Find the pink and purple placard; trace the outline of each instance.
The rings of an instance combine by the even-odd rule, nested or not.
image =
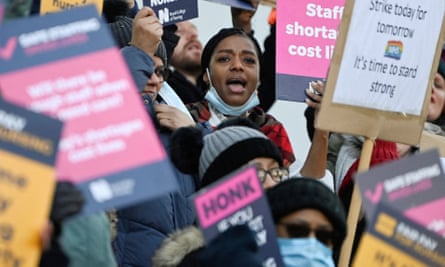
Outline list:
[[[398,210],[405,216],[429,229],[434,231],[445,237],[445,212],[436,212],[442,210],[445,203],[445,177],[439,155],[438,150],[429,150],[429,151],[418,154],[371,168],[369,171],[357,174],[356,179],[362,194],[363,204],[368,218],[372,217],[376,207],[379,203],[383,203]]]
[[[276,43],[276,82],[277,98],[281,100],[304,102],[305,97],[305,91],[310,81],[322,80],[326,79],[330,63],[334,49],[338,32],[337,29],[340,23],[345,0],[334,0],[330,1],[320,0],[279,0],[277,4]]]
[[[88,213],[113,207],[117,208],[150,198],[154,198],[177,189],[176,180],[166,154],[134,84],[133,80],[119,49],[115,47],[111,35],[94,7],[88,6],[46,15],[13,21],[4,27],[0,40],[1,51],[0,58],[0,85],[2,98],[36,111],[61,119],[65,122],[56,163],[57,178],[73,181],[83,192],[88,201],[82,213]]]
[[[257,176],[257,169],[253,166],[248,166],[231,174],[208,186],[202,189],[192,197],[199,224],[203,232],[204,238],[208,243],[218,235],[232,226],[242,224],[247,224],[256,235],[256,240],[259,247],[258,254],[263,263],[263,266],[275,266],[279,267],[283,265],[276,239],[275,228],[266,198],[263,192],[262,186]]]
[[[354,259],[363,258],[358,262],[354,262],[352,266],[417,266],[440,267],[444,267],[445,247],[445,240],[443,237],[420,224],[407,217],[398,210],[387,203],[379,203],[375,209],[375,213],[366,223],[366,232],[363,236],[370,235],[374,237],[372,239],[362,238],[365,242],[361,243]],[[375,251],[375,256],[367,252],[363,252],[370,249]],[[358,256],[363,253],[363,257]]]

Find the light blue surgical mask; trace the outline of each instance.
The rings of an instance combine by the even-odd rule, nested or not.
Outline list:
[[[328,247],[319,241],[315,238],[278,238],[278,242],[283,260],[286,267],[335,267],[335,266],[332,254],[332,249]]]
[[[221,98],[211,82],[209,70],[205,69],[209,78],[210,87],[205,96],[205,99],[218,111],[225,115],[234,116],[239,116],[245,113],[249,110],[260,104],[260,102],[256,91],[254,91],[248,100],[243,105],[239,106],[232,106],[224,102],[225,101]]]

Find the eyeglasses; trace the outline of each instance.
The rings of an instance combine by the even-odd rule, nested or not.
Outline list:
[[[333,230],[325,229],[322,228],[316,229],[311,228],[310,226],[306,224],[286,223],[279,222],[278,224],[284,226],[289,237],[292,238],[302,238],[307,237],[311,234],[309,233],[314,233],[317,240],[318,240],[322,243],[328,246],[334,245],[335,233]]]
[[[168,67],[163,66],[159,66],[155,68],[153,73],[157,75],[158,77],[163,79],[165,81],[167,80],[170,72],[169,71]]]
[[[273,181],[277,183],[282,182],[280,181],[286,180],[289,176],[289,171],[287,168],[281,167],[276,167],[278,168],[274,168],[267,170],[259,168],[258,167],[257,174],[258,172],[258,177],[261,183],[264,183],[268,174],[269,174]]]

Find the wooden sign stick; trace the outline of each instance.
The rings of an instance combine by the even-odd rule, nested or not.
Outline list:
[[[342,247],[338,265],[340,267],[348,267],[349,265],[356,229],[360,214],[362,203],[359,190],[357,185],[355,183],[354,187],[347,219],[347,235]],[[365,138],[362,149],[358,167],[358,172],[365,171],[369,169],[370,162],[375,139]]]

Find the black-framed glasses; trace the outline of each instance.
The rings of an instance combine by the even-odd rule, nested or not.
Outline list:
[[[168,67],[164,66],[159,66],[154,69],[154,74],[155,74],[160,78],[161,78],[165,81],[167,80],[170,73]]]
[[[315,228],[315,229],[311,227],[307,224],[291,223],[286,223],[280,222],[276,224],[284,226],[289,237],[292,238],[301,238],[308,237],[313,232],[317,240],[324,244],[331,247],[334,243],[335,238],[335,234],[334,230],[327,229],[323,228]]]
[[[282,182],[280,181],[286,180],[289,176],[289,171],[287,168],[283,167],[276,167],[278,168],[274,168],[267,170],[260,168],[257,169],[258,177],[261,183],[264,183],[267,177],[267,174],[269,174],[273,181],[277,183]]]

